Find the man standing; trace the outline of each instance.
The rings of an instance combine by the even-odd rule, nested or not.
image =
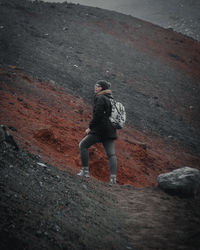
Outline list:
[[[90,176],[89,171],[89,155],[88,148],[97,143],[102,143],[104,147],[109,161],[110,177],[110,185],[114,184],[116,183],[117,165],[117,160],[115,152],[115,146],[114,142],[117,137],[116,129],[112,125],[109,119],[111,112],[112,107],[111,106],[110,99],[113,99],[112,92],[110,89],[111,85],[110,83],[104,80],[100,80],[95,84],[94,91],[95,95],[94,98],[93,113],[93,117],[89,124],[89,128],[86,129],[86,136],[82,140],[79,145],[82,165],[82,168],[78,175],[88,177]]]

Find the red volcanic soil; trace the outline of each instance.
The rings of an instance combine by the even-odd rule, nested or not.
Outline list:
[[[6,68],[0,67],[0,74],[1,79],[0,100],[1,110],[0,117],[1,123],[12,129],[12,127],[16,128],[16,132],[10,131],[20,146],[26,149],[30,152],[41,156],[43,160],[62,170],[70,170],[75,174],[81,168],[78,144],[84,135],[84,132],[91,118],[92,108],[88,103],[84,102],[82,98],[74,96],[56,85],[49,82],[42,82],[32,78],[13,66]],[[118,174],[117,179],[119,184],[130,184],[137,187],[154,186],[158,185],[156,179],[159,174],[185,165],[194,166],[198,165],[198,158],[189,153],[179,149],[158,137],[154,137],[143,134],[135,129],[127,127],[118,132],[119,137],[116,143],[116,149],[118,160]],[[101,181],[108,182],[109,178],[109,173],[108,162],[102,145],[98,144],[90,149],[90,170],[93,177]]]

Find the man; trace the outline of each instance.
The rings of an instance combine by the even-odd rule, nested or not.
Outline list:
[[[104,147],[109,161],[110,177],[110,185],[116,184],[117,164],[117,160],[115,152],[115,146],[114,142],[117,137],[116,129],[112,125],[109,119],[111,112],[111,106],[110,99],[113,99],[112,92],[110,89],[111,85],[110,83],[104,80],[99,80],[95,85],[94,90],[95,94],[94,99],[93,113],[93,117],[89,124],[89,128],[86,129],[86,135],[80,143],[79,145],[82,165],[82,168],[78,175],[88,177],[90,176],[89,171],[89,155],[88,148],[97,143],[102,143]]]

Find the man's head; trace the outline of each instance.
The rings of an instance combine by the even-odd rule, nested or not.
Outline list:
[[[111,85],[111,83],[105,80],[100,80],[96,82],[96,85],[101,87],[102,89],[103,90],[110,89]]]
[[[97,93],[103,90],[105,90],[110,89],[111,85],[111,83],[110,83],[105,80],[100,80],[96,82],[95,87],[95,93]]]

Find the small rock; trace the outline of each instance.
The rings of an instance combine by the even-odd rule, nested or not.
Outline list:
[[[55,85],[57,83],[53,80],[50,80],[50,83]]]
[[[0,127],[0,142],[6,141],[5,140],[5,133],[2,127],[2,124]]]
[[[17,99],[20,103],[21,101],[22,103],[23,99],[18,97]]]
[[[38,162],[37,164],[41,166],[46,167],[46,165],[42,163]]]
[[[55,228],[58,233],[60,231],[60,227],[57,225],[55,225]]]
[[[7,129],[4,125],[0,125],[0,142],[4,141],[5,142],[14,147],[16,151],[17,150],[18,152],[19,148],[16,143],[12,135],[10,135],[9,131]]]
[[[63,31],[68,30],[68,27],[63,27]]]
[[[37,235],[41,235],[42,233],[39,229],[36,233]]]
[[[11,126],[8,127],[8,128],[13,131],[16,132],[17,132],[17,129],[15,127]]]

